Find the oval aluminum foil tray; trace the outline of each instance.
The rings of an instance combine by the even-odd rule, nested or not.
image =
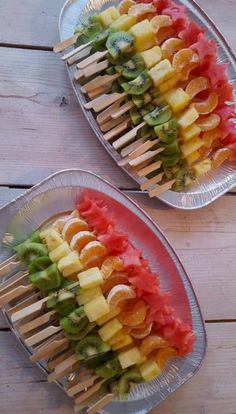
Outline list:
[[[3,207],[0,211],[0,240],[2,241],[7,234],[12,234],[14,242],[20,242],[26,239],[29,234],[43,223],[56,215],[73,210],[76,203],[80,198],[84,190],[88,189],[101,197],[118,220],[118,228],[127,232],[131,241],[135,246],[143,251],[143,256],[149,260],[151,269],[159,275],[162,289],[172,293],[172,303],[175,308],[177,315],[187,322],[191,324],[196,336],[193,352],[182,358],[177,358],[169,362],[161,375],[151,382],[135,386],[126,402],[118,401],[113,402],[106,406],[102,412],[107,414],[134,413],[146,413],[171,394],[195,374],[201,366],[206,350],[206,334],[200,308],[190,281],[177,255],[164,235],[153,221],[130,199],[109,183],[89,172],[74,169],[62,171],[50,176],[20,197]],[[4,312],[10,327],[27,352],[31,354],[33,349],[26,347],[17,330],[12,324],[8,315],[6,305]],[[1,247],[0,256],[0,263],[12,253]],[[46,364],[37,364],[47,373]],[[63,385],[58,382],[59,387]]]
[[[168,191],[159,196],[162,201],[173,207],[184,209],[195,209],[206,206],[228,191],[236,185],[236,164],[232,162],[227,162],[218,171],[212,171],[199,180],[193,185],[182,192]],[[62,9],[60,16],[59,24],[60,40],[65,40],[73,35],[75,26],[80,22],[86,20],[88,16],[98,12],[112,5],[118,6],[119,0],[68,0]],[[188,9],[189,17],[194,20],[199,24],[205,27],[207,36],[216,41],[218,52],[218,63],[228,63],[228,75],[230,81],[235,82],[236,76],[236,57],[219,31],[214,24],[199,6],[192,0],[177,0],[176,3],[184,5]],[[103,135],[91,111],[87,111],[83,108],[86,101],[85,96],[81,93],[79,85],[74,79],[74,75],[76,68],[73,64],[68,70],[70,79],[75,93],[86,117],[91,127],[99,140],[116,162],[120,160],[119,154],[113,149],[112,145],[107,142],[103,139]],[[124,167],[123,169],[139,184],[143,182],[137,174],[133,173]]]

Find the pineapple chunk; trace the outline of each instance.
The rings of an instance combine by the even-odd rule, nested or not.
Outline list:
[[[117,318],[115,318],[113,319],[100,328],[98,332],[101,338],[104,342],[108,341],[122,329],[123,327],[122,325]]]
[[[42,240],[42,242],[46,244],[46,237],[55,229],[52,227],[48,228],[45,228],[47,229],[41,231],[39,235],[41,240]]]
[[[120,351],[118,354],[118,359],[121,365],[122,369],[125,369],[136,364],[140,359],[141,358],[141,354],[138,348],[137,347],[133,347],[133,348],[123,351]]]
[[[106,315],[97,319],[96,322],[99,326],[105,325],[104,324],[118,315],[121,311],[121,309],[119,308],[115,308],[109,312],[110,313]]]
[[[212,166],[212,161],[209,159],[207,158],[197,164],[193,166],[193,170],[198,178],[200,176],[204,174],[211,170]]]
[[[112,23],[110,27],[118,31],[128,31],[136,22],[136,17],[131,15],[127,15],[125,14],[121,16],[116,20]]]
[[[184,157],[184,158],[201,148],[203,145],[203,141],[198,137],[196,137],[194,138],[188,142],[180,146],[181,151]]]
[[[135,39],[134,44],[135,49],[139,52],[152,48],[155,44],[155,39],[153,27],[148,19],[147,19],[140,22],[135,25],[130,29],[130,33],[134,36]]]
[[[110,26],[113,22],[114,21],[120,17],[120,15],[117,9],[113,6],[107,9],[102,12],[101,12],[100,16],[102,24],[106,27]]]
[[[61,259],[69,254],[71,251],[68,243],[64,241],[63,243],[59,245],[56,249],[52,250],[49,254],[49,256],[52,262],[55,263],[59,262],[60,260]]]
[[[114,345],[112,346],[112,350],[115,351],[125,347],[130,344],[133,343],[133,340],[131,336],[127,334],[128,335],[125,335],[123,339]]]
[[[95,287],[90,289],[84,290],[82,288],[79,294],[76,298],[79,305],[80,306],[85,304],[98,297],[102,295],[102,291],[99,285]]]
[[[155,87],[159,85],[166,80],[170,78],[174,74],[174,70],[171,64],[168,59],[165,59],[152,68],[149,72],[149,74],[153,81]]]
[[[139,365],[140,365],[147,361],[147,356],[143,355],[142,354],[139,360],[138,360],[136,364]]]
[[[55,229],[52,229],[51,232],[47,233],[45,238],[46,244],[48,248],[49,252],[55,249],[63,243],[63,239],[62,238],[59,234]]]
[[[150,381],[154,379],[155,377],[161,373],[161,369],[160,368],[156,362],[151,360],[148,360],[148,361],[141,365],[139,368],[142,376],[145,381]]]
[[[123,329],[118,332],[118,333],[113,336],[112,337],[108,342],[110,346],[112,346],[120,342],[125,338],[126,334],[124,333],[124,329]]]
[[[159,63],[162,57],[162,51],[160,47],[158,46],[154,46],[154,47],[148,50],[142,52],[141,55],[144,61],[147,68],[149,69],[156,65],[158,63]]]
[[[76,251],[72,251],[66,256],[59,260],[58,265],[58,270],[62,273],[65,278],[70,276],[74,274],[75,273],[77,273],[82,270],[83,267],[79,259],[79,256],[77,252]]]
[[[102,273],[97,266],[93,268],[91,268],[85,271],[80,273],[78,276],[80,283],[81,288],[84,289],[90,289],[103,283],[103,278]]]
[[[175,113],[184,109],[188,106],[190,102],[190,98],[188,94],[181,88],[179,86],[179,88],[171,90],[165,94],[164,98],[169,105],[173,112]]]
[[[201,129],[197,126],[198,125],[194,123],[182,131],[182,137],[184,142],[186,142],[193,138],[197,136],[201,133]]]
[[[191,165],[200,158],[200,154],[199,151],[194,151],[194,152],[190,154],[190,155],[186,157],[186,162],[187,160],[188,165]]]
[[[101,295],[84,305],[84,311],[90,322],[94,322],[97,319],[109,313],[109,306],[104,296],[102,295]]]
[[[189,108],[182,114],[178,120],[178,123],[182,129],[185,129],[191,125],[198,119],[199,115],[196,109],[194,108]]]
[[[177,73],[178,74],[175,74],[168,80],[160,84],[158,88],[160,93],[164,93],[168,91],[174,87],[178,82],[180,80],[181,74]]]

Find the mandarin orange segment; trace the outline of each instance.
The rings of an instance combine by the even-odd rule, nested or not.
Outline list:
[[[160,45],[165,41],[170,38],[174,36],[174,31],[173,27],[169,26],[168,27],[164,27],[160,28],[155,37],[156,39],[157,44]]]
[[[114,286],[121,284],[126,284],[128,279],[128,277],[126,273],[124,272],[113,272],[113,273],[109,278],[105,280],[102,286],[102,292],[105,293],[109,292]]]
[[[128,12],[131,6],[132,6],[136,4],[136,2],[132,0],[124,0],[122,1],[121,1],[118,7],[118,10],[121,15],[126,14],[128,14]]]
[[[119,316],[119,320],[123,325],[128,326],[134,327],[136,325],[143,323],[146,317],[147,309],[147,307],[144,301],[140,300],[139,300],[131,307],[133,308],[128,311],[124,310]]]
[[[70,246],[72,250],[75,250],[79,252],[90,242],[96,240],[96,236],[91,232],[87,231],[80,231],[79,233],[75,234],[72,238],[71,243],[70,241]]]
[[[142,339],[148,336],[150,333],[152,329],[152,323],[151,323],[144,326],[139,325],[141,326],[140,327],[138,326],[134,327],[129,331],[130,335],[136,339]]]
[[[208,148],[204,146],[202,147],[198,150],[198,151],[200,155],[201,160],[202,159],[206,159],[204,158],[208,157],[211,152],[211,149]]]
[[[199,114],[204,115],[206,115],[214,111],[214,110],[218,105],[218,94],[217,94],[213,92],[208,97],[208,98],[200,102],[192,103],[191,106],[192,106],[197,110]]]
[[[163,59],[168,58],[166,59],[172,60],[173,57],[175,53],[183,48],[184,43],[181,39],[177,38],[170,38],[166,40],[165,40],[163,44],[161,46],[163,57]]]
[[[231,157],[232,151],[228,148],[222,148],[218,150],[217,150],[213,156],[212,161],[212,167],[216,169],[220,167],[223,163],[225,161]]]
[[[164,27],[168,27],[172,25],[172,21],[170,17],[166,15],[158,15],[151,19],[151,24],[153,28],[156,33],[162,28]]]
[[[189,82],[185,90],[185,91],[190,97],[192,99],[198,94],[203,91],[209,88],[210,84],[208,78],[201,76],[193,79]]]
[[[162,369],[164,368],[168,360],[171,358],[178,356],[178,355],[177,351],[174,348],[170,347],[166,347],[168,348],[163,348],[159,350],[157,354],[155,359],[159,367]]]
[[[115,270],[118,271],[122,271],[123,269],[123,260],[116,256],[111,256],[107,258],[106,258],[102,265],[101,270],[103,274],[103,278],[106,279],[108,279]]]
[[[100,262],[100,259],[103,259],[107,252],[106,248],[103,244],[98,241],[91,241],[81,250],[80,255],[80,260],[84,268],[85,267],[90,267],[95,263]]]
[[[147,3],[138,3],[140,4],[135,4],[130,7],[128,11],[128,15],[130,15],[134,16],[138,18],[143,16],[144,15],[151,13],[155,13],[156,11],[155,7],[151,4]]]
[[[88,225],[84,220],[77,218],[70,218],[65,224],[62,231],[62,235],[64,239],[65,240],[69,243],[70,243],[73,236],[77,233],[81,231],[86,230],[88,229]]]
[[[150,335],[144,339],[141,344],[140,349],[141,353],[144,355],[148,355],[153,351],[157,349],[164,348],[168,346],[168,342],[163,338],[157,335]]]
[[[131,287],[124,284],[121,284],[114,286],[110,291],[107,297],[107,301],[111,309],[113,309],[117,307],[120,303],[127,300],[132,299],[136,297],[136,295],[135,291]]]
[[[192,50],[187,48],[186,49],[182,49],[177,52],[174,56],[173,58],[172,65],[175,70],[179,72],[181,72],[182,76],[181,79],[184,80],[188,79],[191,71],[194,69],[199,62],[199,55]]]
[[[220,116],[216,114],[211,114],[208,116],[200,116],[196,122],[199,127],[200,127],[202,131],[208,131],[214,129],[220,124],[221,120]]]
[[[202,140],[204,141],[204,146],[208,148],[211,148],[213,144],[213,142],[221,138],[222,134],[221,130],[219,128],[215,128],[215,129],[209,131],[205,131],[202,136]]]

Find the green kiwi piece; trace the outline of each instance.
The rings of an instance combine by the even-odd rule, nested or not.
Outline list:
[[[124,53],[128,52],[132,48],[134,41],[134,39],[132,35],[127,32],[123,31],[121,31],[117,32],[111,33],[106,42],[106,47],[110,55],[115,59],[117,59],[121,57]]]
[[[133,125],[137,125],[141,123],[142,122],[142,118],[140,114],[136,108],[132,108],[129,112],[129,113],[131,120],[131,121]]]
[[[122,74],[123,77],[127,79],[132,80],[136,78],[145,70],[145,66],[144,62],[142,58],[139,54],[136,54],[127,61],[121,64],[116,66],[115,69],[118,73]]]
[[[105,50],[105,48],[106,42],[111,33],[111,31],[110,29],[106,29],[97,34],[93,40],[93,41],[92,45],[95,50]]]
[[[111,88],[112,93],[119,92],[117,93],[123,92],[122,89],[122,88],[119,83],[120,82],[114,82],[112,85],[112,90]]]
[[[61,276],[57,268],[56,264],[53,264],[46,269],[42,271],[34,273],[29,275],[29,278],[32,284],[41,290],[45,292],[57,288],[59,288],[61,284]]]
[[[186,168],[179,168],[177,172],[175,173],[174,178],[175,176],[175,181],[172,187],[172,190],[175,191],[181,191],[195,179],[194,175],[192,171]]]
[[[42,257],[37,257],[31,261],[29,265],[28,266],[28,270],[30,274],[33,273],[35,273],[44,270],[51,265],[52,265],[52,263],[49,257],[50,256],[40,256]]]
[[[148,73],[148,71],[143,71],[137,78],[127,83],[123,83],[122,86],[125,91],[132,95],[142,95],[151,87],[152,83],[152,81]]]
[[[106,69],[106,73],[109,75],[112,75],[116,73],[114,68],[115,67],[111,66]]]
[[[83,330],[89,322],[88,318],[86,317],[83,306],[81,306],[73,311],[67,316],[62,318],[60,321],[60,325],[64,331],[70,334],[76,334]]]
[[[142,116],[143,117],[147,115],[147,114],[151,112],[156,108],[150,103],[148,104],[142,108],[140,109],[140,113]]]
[[[45,256],[49,253],[48,252],[47,247],[40,243],[36,243],[27,241],[15,247],[15,249],[20,260],[24,262],[27,266],[34,258],[38,257]]]
[[[162,162],[162,166],[163,168],[167,168],[172,167],[177,165],[180,159],[180,158],[179,154],[166,155],[162,154],[161,154],[159,158]]]
[[[159,138],[161,142],[168,144],[174,140],[175,140],[178,138],[179,134],[179,130],[178,125],[176,119],[172,118],[167,122],[161,125],[154,127],[154,130],[156,134]]]
[[[172,113],[168,106],[163,106],[165,107],[158,107],[144,117],[144,120],[148,125],[153,127],[158,125],[163,124],[169,121],[172,115]]]
[[[86,367],[89,369],[93,369],[93,370],[100,366],[102,364],[106,362],[106,361],[109,357],[110,352],[108,353],[99,355],[87,360],[86,363]],[[112,356],[112,353],[111,354]]]
[[[175,154],[180,155],[180,149],[177,140],[174,140],[168,144],[165,144],[164,147],[165,148],[162,153],[164,155],[170,156]]]
[[[134,104],[138,109],[142,108],[142,107],[144,104],[144,100],[141,96],[133,95],[132,98],[132,100]]]
[[[47,309],[55,309],[60,316],[66,316],[69,314],[78,307],[78,306],[74,292],[69,290],[64,289],[59,292],[52,294],[46,303]]]
[[[37,231],[33,232],[30,237],[30,241],[33,242],[38,243],[42,243],[42,241],[40,237],[40,233],[37,229]]]
[[[64,335],[71,341],[76,341],[76,343],[81,340],[85,337],[96,327],[96,323],[89,323],[78,333],[74,334],[70,334],[66,332],[64,332]]]
[[[102,378],[108,379],[112,378],[117,375],[121,368],[117,357],[115,354],[113,357],[109,359],[104,363],[95,369],[95,371],[96,375]]]
[[[136,369],[134,369],[127,372],[120,377],[118,381],[118,389],[119,395],[122,399],[126,399],[129,392],[130,391],[131,383],[139,383],[143,381],[143,379],[140,372]]]
[[[84,338],[80,341],[78,343],[75,350],[78,361],[83,360],[85,360],[94,356],[108,352],[110,350],[110,346],[109,346],[102,341],[98,336],[93,335],[89,335]]]

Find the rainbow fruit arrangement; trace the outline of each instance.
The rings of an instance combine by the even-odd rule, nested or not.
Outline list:
[[[188,18],[185,7],[177,5],[171,0],[160,0],[137,2],[130,0],[123,0],[117,8],[110,7],[100,13],[89,18],[87,23],[76,28],[74,38],[76,48],[62,58],[70,64],[76,62],[79,69],[75,74],[75,78],[81,82],[81,91],[91,99],[85,105],[86,109],[90,109],[97,113],[97,121],[105,138],[120,155],[119,165],[126,167],[142,178],[141,188],[149,190],[149,195],[154,196],[167,189],[179,191],[199,177],[213,169],[219,168],[224,161],[236,159],[236,136],[234,122],[233,86],[229,82],[226,72],[227,64],[217,64],[216,42],[208,40],[202,28]],[[84,48],[83,60],[80,53]],[[84,59],[87,52],[88,57]]]
[[[116,223],[102,200],[87,193],[71,215],[56,220],[50,227],[34,233],[26,241],[15,247],[19,259],[28,269],[30,283],[41,292],[42,301],[46,304],[46,313],[51,317],[45,320],[45,311],[41,317],[37,315],[20,328],[22,334],[28,332],[25,341],[28,346],[47,338],[43,335],[49,331],[45,323],[51,320],[52,313],[56,320],[57,332],[61,330],[69,343],[70,356],[76,364],[78,378],[84,374],[84,367],[92,372],[92,383],[100,385],[94,390],[103,395],[109,392],[124,399],[130,391],[131,384],[152,380],[162,372],[169,358],[183,356],[191,352],[195,338],[190,326],[181,320],[170,305],[170,294],[161,291],[158,276],[151,271],[147,262],[129,240],[127,234],[118,230]],[[33,310],[31,303],[27,309],[18,308],[18,317],[20,312],[29,317],[30,313],[25,313],[25,309]],[[74,403],[81,403],[81,397],[77,397]],[[41,318],[41,325],[33,323]],[[37,354],[42,355],[41,350],[37,348]],[[78,370],[82,368],[82,374]]]

